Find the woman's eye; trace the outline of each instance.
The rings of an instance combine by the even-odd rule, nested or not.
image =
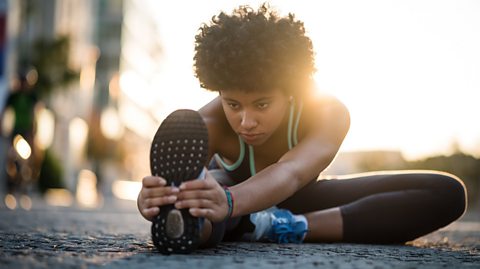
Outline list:
[[[228,103],[228,106],[233,109],[237,109],[238,108],[238,104],[234,103]]]
[[[270,105],[267,103],[260,103],[256,105],[258,106],[257,107],[260,109],[265,109]]]

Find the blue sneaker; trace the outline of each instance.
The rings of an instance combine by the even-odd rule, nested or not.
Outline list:
[[[254,213],[250,217],[250,219],[255,226],[255,229],[252,235],[252,239],[255,241],[263,241],[281,243],[301,243],[305,238],[308,228],[308,224],[306,218],[302,215],[294,215],[289,211],[284,209],[280,209],[273,207],[266,210]]]
[[[290,211],[283,209],[278,209],[272,212],[271,211],[272,217],[271,228],[267,234],[267,238],[271,241],[279,243],[302,243],[306,235],[308,229],[308,225],[306,219],[303,215],[293,215]]]

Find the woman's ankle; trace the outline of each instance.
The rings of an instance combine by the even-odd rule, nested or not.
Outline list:
[[[211,237],[212,231],[212,223],[207,219],[205,219],[203,225],[203,226],[200,237],[200,246],[202,246],[208,242],[210,237]]]

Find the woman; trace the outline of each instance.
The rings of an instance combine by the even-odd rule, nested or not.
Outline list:
[[[349,114],[347,108],[334,97],[319,94],[312,87],[311,79],[314,72],[314,58],[311,40],[306,36],[303,23],[290,14],[284,17],[279,16],[267,6],[263,5],[257,11],[243,5],[230,14],[221,13],[208,24],[202,26],[196,38],[194,64],[196,74],[203,88],[218,92],[219,96],[197,111],[181,110],[173,112],[160,126],[152,143],[151,156],[152,175],[143,178],[143,186],[138,198],[138,208],[143,217],[152,222],[152,236],[155,246],[163,253],[187,253],[199,246],[213,246],[223,240],[254,240],[280,242],[321,242],[404,243],[443,227],[460,217],[466,209],[466,190],[461,180],[452,175],[431,171],[400,171],[354,175],[341,179],[324,179],[319,175],[334,159],[349,128]]]

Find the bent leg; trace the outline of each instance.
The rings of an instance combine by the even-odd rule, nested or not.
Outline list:
[[[215,247],[219,243],[224,240],[229,241],[235,241],[241,239],[244,233],[252,231],[254,227],[249,220],[249,215],[246,216],[233,218],[226,221],[219,222],[215,223],[211,223],[209,220],[205,220],[206,224],[203,231],[203,235],[201,239],[201,247],[206,248]],[[231,186],[235,184],[235,181],[232,180],[225,171],[214,166],[210,166],[211,170],[208,171],[215,179],[219,184],[227,186]]]
[[[342,235],[342,241],[364,243],[401,243],[412,240],[447,225],[462,215],[466,207],[466,191],[462,182],[457,178],[449,174],[423,171],[394,171],[396,172],[369,173],[345,176],[341,179],[334,179],[330,180],[322,179],[311,183],[283,202],[278,206],[290,210],[296,214],[303,214],[308,213],[320,215],[316,220],[320,221],[325,220],[328,210],[338,213],[341,215]],[[315,227],[309,226],[313,231]]]

